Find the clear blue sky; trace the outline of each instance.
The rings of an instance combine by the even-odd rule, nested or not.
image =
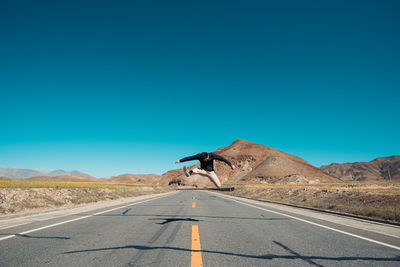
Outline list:
[[[0,166],[31,168],[78,170],[100,177],[128,173],[161,173],[177,167],[173,162],[184,156],[225,146],[239,138],[270,146],[301,157],[317,166],[334,162],[368,161],[381,156],[400,155],[400,107],[400,1],[319,1],[278,0],[274,1],[150,1],[20,1],[2,0],[0,6]]]

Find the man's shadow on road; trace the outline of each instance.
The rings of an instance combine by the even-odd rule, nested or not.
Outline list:
[[[164,221],[160,223],[156,223],[159,224],[163,225],[165,224],[178,221],[193,222],[197,222],[202,220],[200,220],[189,218],[152,218],[148,220],[164,220]]]
[[[197,218],[201,218],[208,219],[206,218],[215,219],[229,219],[248,220],[259,220],[263,221],[272,220],[270,221],[279,220],[291,220],[288,218],[283,218],[285,217],[279,218],[278,217],[266,218],[262,213],[259,218],[252,217],[248,217],[226,216],[221,216],[199,215],[191,215],[191,217]],[[128,209],[124,211],[123,210],[122,214],[103,214],[95,215],[93,216],[100,217],[115,217],[113,216],[119,217],[117,216],[126,217],[164,217],[175,218],[179,219],[180,218],[178,217],[182,215],[168,214],[128,214],[131,209]],[[162,220],[162,218],[156,219],[157,218],[148,219],[150,220]],[[91,215],[89,214],[79,214],[82,215]],[[203,221],[201,220],[195,220],[198,221]]]
[[[154,246],[132,245],[117,247],[101,248],[81,250],[70,251],[62,253],[67,255],[70,254],[85,253],[107,251],[111,250],[132,249],[144,251],[157,250],[169,250],[189,252],[198,252],[231,256],[268,260],[279,259],[296,260],[300,259],[312,265],[317,266],[324,266],[320,264],[315,262],[315,260],[334,261],[366,261],[391,262],[395,262],[400,261],[400,255],[392,257],[374,257],[352,256],[346,257],[344,256],[340,257],[318,256],[304,256],[300,254],[281,243],[277,241],[273,241],[274,244],[282,248],[290,254],[288,255],[266,254],[260,255],[256,255],[236,253],[219,251],[205,250],[194,250],[186,248],[163,246]]]
[[[54,236],[34,236],[25,234],[11,233],[5,233],[1,234],[0,235],[1,236],[6,236],[13,235],[19,237],[27,238],[44,239],[54,239],[67,240],[72,239],[68,237]]]

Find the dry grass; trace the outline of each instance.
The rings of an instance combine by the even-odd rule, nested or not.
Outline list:
[[[256,188],[269,189],[291,189],[308,187],[311,188],[316,188],[330,190],[335,190],[339,189],[356,191],[371,192],[384,192],[396,194],[400,194],[400,182],[386,181],[372,181],[367,182],[354,182],[332,183],[304,184],[276,184],[254,183],[236,183],[228,184],[226,185],[241,186],[248,186]]]
[[[358,182],[330,184],[314,184],[310,185],[290,184],[283,185],[269,184],[235,184],[235,190],[229,193],[229,194],[257,199],[281,202],[316,208],[324,209],[364,216],[395,221],[400,222],[400,182],[382,182]]]
[[[114,183],[78,182],[52,182],[30,181],[0,181],[0,214],[7,214],[24,212],[29,211],[41,211],[45,209],[49,209],[61,207],[73,207],[77,205],[101,201],[112,200],[121,198],[138,196],[146,194],[159,193],[170,191],[167,187],[132,184]]]
[[[120,183],[114,183],[92,182],[70,182],[48,181],[37,181],[15,180],[9,180],[11,181],[5,180],[7,181],[0,181],[0,188],[123,188],[132,187],[149,186],[142,184]]]

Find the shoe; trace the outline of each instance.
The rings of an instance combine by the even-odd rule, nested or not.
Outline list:
[[[187,168],[185,165],[183,168],[184,174],[185,172],[186,177],[189,177],[191,173],[187,171],[189,170]]]

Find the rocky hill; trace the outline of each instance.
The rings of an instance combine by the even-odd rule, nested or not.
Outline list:
[[[171,170],[161,175],[159,183],[162,185],[175,184],[188,184],[188,180],[187,182],[184,178],[185,177],[183,173],[182,169],[173,169],[175,170]]]
[[[321,170],[344,181],[362,181],[385,180],[400,180],[400,156],[391,156],[389,157],[385,157],[377,158],[369,162],[360,162],[339,164],[335,163],[328,165],[319,167]]]
[[[279,183],[287,184],[288,183],[308,183],[331,182],[340,182],[339,179],[328,174],[313,166],[299,157],[294,156],[270,147],[239,139],[229,146],[221,148],[213,152],[224,157],[238,167],[236,170],[232,171],[231,168],[222,162],[216,161],[215,166],[216,172],[222,183],[227,182],[230,176],[233,182],[245,181],[250,182]],[[194,184],[200,186],[212,186],[208,179],[197,175],[194,175],[187,179],[185,177],[180,170],[175,170],[163,174],[162,181],[167,181],[165,178],[182,180],[186,184]],[[192,168],[198,166],[198,164],[190,166]],[[178,174],[178,177],[174,177],[173,174]]]

